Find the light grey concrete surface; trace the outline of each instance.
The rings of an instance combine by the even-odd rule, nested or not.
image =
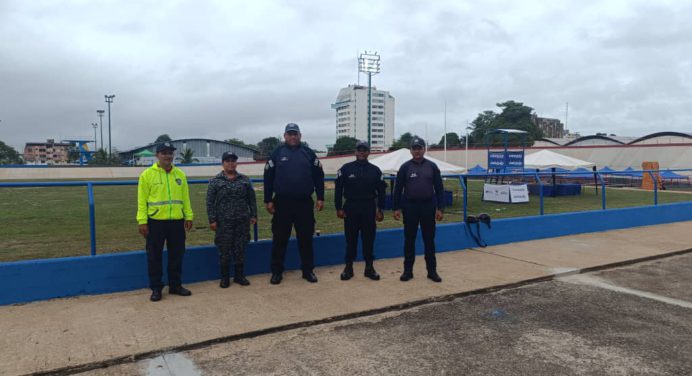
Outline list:
[[[193,363],[200,375],[557,375],[692,375],[692,309],[599,286],[554,280],[491,293],[462,297],[449,302],[433,303],[415,308],[294,330],[205,347],[175,355]],[[652,286],[674,279],[687,286],[692,286],[692,274],[676,265],[692,263],[692,253],[644,264],[579,275],[587,278],[596,278],[616,287],[610,277],[617,276],[618,283]],[[148,368],[154,359],[84,373],[83,376],[152,375]],[[642,269],[653,272],[645,276],[640,273]]]
[[[318,268],[317,273],[320,283],[308,284],[295,272],[287,273],[284,282],[277,286],[269,285],[267,275],[250,277],[252,285],[245,288],[235,285],[228,289],[219,289],[217,280],[189,285],[193,292],[191,297],[165,296],[161,302],[151,304],[148,300],[149,291],[141,290],[124,293],[51,300],[22,305],[0,307],[0,368],[5,375],[23,374],[125,361],[188,348],[193,345],[218,340],[228,341],[260,331],[284,329],[288,326],[307,325],[385,309],[390,309],[525,281],[544,278],[572,270],[666,254],[690,248],[692,241],[692,221],[672,224],[579,235],[498,246],[484,249],[440,253],[438,259],[439,271],[445,281],[439,285],[426,279],[423,261],[416,264],[414,281],[403,283],[398,280],[402,259],[379,260],[377,266],[384,279],[376,282],[362,278],[362,264],[356,265],[357,277],[347,283],[339,280],[340,266]],[[631,287],[645,290],[640,285]],[[429,346],[436,347],[434,340]]]

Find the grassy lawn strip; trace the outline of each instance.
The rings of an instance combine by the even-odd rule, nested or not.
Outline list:
[[[86,187],[51,187],[47,188],[0,188],[0,226],[2,233],[0,240],[0,261],[7,261],[85,255],[89,255],[89,226]],[[97,186],[95,190],[97,242],[97,253],[117,252],[144,249],[144,239],[138,234],[135,220],[136,206],[136,186]],[[539,215],[539,198],[532,195],[530,203],[513,205],[483,202],[481,198],[483,181],[469,181],[469,214],[488,213],[494,218],[502,218],[535,215]],[[187,245],[205,245],[213,243],[213,232],[208,229],[205,208],[206,184],[192,184],[191,189],[191,198],[195,215],[195,227],[188,235]],[[579,211],[601,209],[601,196],[595,194],[594,188],[584,188],[581,196],[545,197],[545,214]],[[608,208],[634,207],[653,204],[653,192],[609,188],[607,192]],[[343,222],[336,217],[333,202],[333,183],[327,182],[325,210],[316,214],[317,228],[323,234],[343,232]],[[462,192],[457,180],[449,180],[445,182],[446,189],[454,191],[454,205],[446,210],[444,223],[462,221]],[[259,209],[259,239],[271,239],[269,214],[263,209],[261,184],[256,184]],[[659,203],[692,201],[692,195],[662,191],[659,195]],[[381,228],[401,227],[402,223],[391,219],[391,212],[386,212],[384,221],[377,226]]]

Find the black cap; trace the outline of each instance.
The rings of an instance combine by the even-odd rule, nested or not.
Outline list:
[[[227,151],[222,154],[222,158],[221,158],[224,162],[229,160],[233,161],[237,161],[238,160],[238,156],[235,153]]]
[[[370,146],[369,145],[366,141],[359,141],[356,146],[356,150],[360,148],[364,148],[368,150],[370,150]]]
[[[300,129],[298,125],[294,123],[288,123],[285,128],[285,133],[291,132],[295,132],[300,133]]]
[[[165,142],[157,144],[156,149],[156,153],[157,153],[168,150],[173,151],[177,150],[173,145],[172,143],[168,142]]]
[[[425,147],[425,141],[421,138],[416,137],[416,138],[413,139],[411,143],[411,148],[419,146],[420,147]]]

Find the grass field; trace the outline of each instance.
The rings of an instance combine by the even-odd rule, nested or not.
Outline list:
[[[6,261],[84,255],[89,255],[89,225],[86,187],[51,187],[47,188],[0,188],[0,227],[2,234],[0,241],[0,261]],[[144,239],[138,234],[135,220],[136,204],[136,186],[96,186],[95,190],[97,247],[97,253],[117,252],[144,249]],[[504,218],[539,214],[539,198],[532,196],[530,203],[513,205],[481,202],[482,181],[470,181],[468,202],[469,214],[488,213],[494,218]],[[584,188],[581,196],[555,197],[546,197],[544,204],[545,214],[601,209],[601,196],[595,194],[593,187]],[[195,215],[194,228],[188,235],[188,245],[204,245],[212,243],[213,233],[208,229],[205,208],[206,184],[192,184],[191,189],[191,198]],[[608,208],[616,208],[649,205],[653,205],[653,192],[611,188],[606,191]],[[333,202],[333,189],[327,189],[325,210],[317,214],[317,228],[322,234],[343,232],[343,222],[336,217]],[[446,210],[444,222],[457,222],[462,220],[462,192],[456,180],[445,181],[446,188],[454,192],[454,205]],[[270,215],[263,209],[260,184],[257,191],[259,210],[259,239],[270,239]],[[692,201],[692,193],[659,192],[659,203]],[[379,228],[402,227],[401,223],[391,219],[391,212],[387,212],[383,223],[379,224]]]

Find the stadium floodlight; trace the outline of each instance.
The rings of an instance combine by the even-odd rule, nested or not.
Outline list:
[[[111,139],[112,135],[111,130],[111,103],[113,103],[113,98],[114,100],[115,95],[103,95],[105,96],[105,100],[108,105],[108,153],[109,159],[112,158]]]
[[[359,72],[366,73],[368,76],[368,127],[367,131],[368,141],[372,149],[371,135],[372,119],[372,76],[381,72],[380,57],[376,51],[374,52],[365,51],[359,55]]]
[[[103,126],[102,122],[104,113],[106,111],[102,110],[98,110],[96,111],[99,118],[100,136],[100,145],[102,149],[104,148],[103,137]]]
[[[98,150],[97,139],[97,134],[98,124],[96,123],[91,123],[92,126],[94,130],[94,151],[96,151]]]

